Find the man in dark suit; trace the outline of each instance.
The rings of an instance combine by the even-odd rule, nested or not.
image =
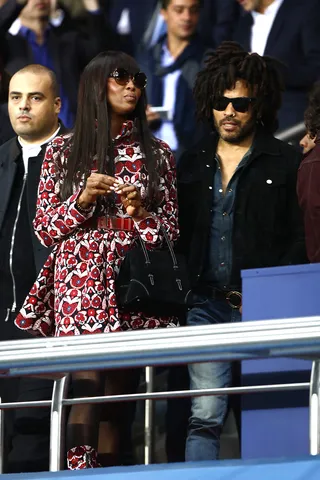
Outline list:
[[[14,326],[13,322],[40,269],[41,269],[50,252],[40,244],[34,234],[32,223],[35,216],[37,195],[41,167],[48,141],[65,131],[58,118],[61,106],[57,81],[53,72],[40,65],[31,65],[19,71],[12,77],[9,87],[9,100],[8,104],[10,120],[16,136],[0,147],[0,340],[28,338]],[[32,408],[15,411],[14,419],[5,413],[8,420],[6,434],[6,472],[13,472],[48,470],[50,416],[49,409]],[[0,395],[2,401],[49,400],[52,395],[52,381],[26,378],[20,380],[2,379],[0,383]]]
[[[245,14],[241,17],[233,38],[238,42],[248,51],[254,51],[262,55],[271,56],[283,62],[286,87],[281,108],[279,114],[279,129],[284,129],[302,121],[307,102],[308,91],[320,75],[320,0],[237,0],[245,10]]]

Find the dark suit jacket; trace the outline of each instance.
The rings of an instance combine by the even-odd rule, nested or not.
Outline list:
[[[15,136],[15,133],[12,128],[8,114],[8,109],[7,104],[0,104],[0,146]]]
[[[313,84],[320,76],[320,0],[284,0],[277,14],[268,38],[264,54],[281,60],[285,65],[284,71],[286,86],[286,91],[283,97],[283,106],[279,114],[280,128],[284,128],[302,121],[304,112],[307,105],[307,93]],[[250,51],[251,39],[251,31],[253,20],[251,12],[241,17],[234,35],[234,40],[238,41],[246,50]]]
[[[77,106],[77,93],[80,76],[83,69],[88,62],[105,47],[103,38],[108,38],[108,32],[103,14],[91,15],[87,14],[87,36],[80,35],[76,29],[72,29],[72,24],[71,20],[57,28],[51,27],[48,40],[49,49],[59,84],[62,85],[65,93],[69,99],[71,111],[75,114]],[[26,39],[20,35],[13,36],[7,32],[8,27],[12,24],[13,20],[18,17],[21,10],[21,6],[17,5],[15,0],[8,0],[7,4],[0,8],[0,37],[4,43],[0,48],[4,53],[5,67],[9,74],[13,74],[30,63],[34,63],[32,50]]]
[[[205,44],[214,48],[218,47],[224,40],[231,40],[240,15],[240,8],[237,2],[233,0],[203,0],[200,16],[198,32]]]
[[[0,234],[10,200],[11,191],[17,168],[16,162],[21,155],[21,149],[16,136],[0,147]],[[49,254],[49,250],[41,245],[33,232],[33,227],[32,223],[36,213],[37,192],[42,163],[47,145],[44,145],[38,156],[29,159],[29,167],[26,188],[27,194],[30,229],[32,233],[32,240],[37,273],[41,269]],[[60,127],[59,135],[67,132],[64,126]]]

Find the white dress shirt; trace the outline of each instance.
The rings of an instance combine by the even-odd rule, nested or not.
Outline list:
[[[28,168],[29,158],[33,157],[37,157],[41,151],[41,149],[43,145],[48,143],[54,139],[58,134],[61,127],[60,124],[58,128],[48,139],[39,144],[28,144],[23,141],[20,136],[18,136],[18,140],[22,148],[22,154],[25,172],[26,175],[28,172]]]
[[[268,38],[276,16],[280,7],[284,0],[274,0],[272,4],[268,6],[263,14],[259,13],[255,11],[252,12],[253,20],[253,24],[251,34],[251,51],[259,54],[260,55],[264,55],[265,50]]]

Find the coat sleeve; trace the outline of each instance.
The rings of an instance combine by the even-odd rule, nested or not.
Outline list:
[[[301,166],[298,172],[297,193],[298,193],[299,203],[303,211],[306,236],[306,245],[308,257],[310,262],[320,262],[320,188],[319,184],[320,172],[320,161],[315,161],[313,162],[302,162]]]
[[[50,247],[56,244],[69,235],[84,222],[93,216],[95,205],[85,211],[78,209],[76,201],[81,191],[81,187],[70,197],[65,201],[61,201],[60,196],[60,191],[64,176],[63,162],[67,154],[63,152],[64,141],[62,137],[57,137],[47,149],[42,166],[38,192],[36,215],[33,224],[35,233],[42,245]]]
[[[0,31],[2,35],[5,35],[11,26],[12,24],[18,17],[20,13],[23,8],[23,5],[19,5],[15,0],[7,0],[1,8],[0,6]]]
[[[164,244],[165,240],[160,227],[162,226],[166,232],[171,243],[175,243],[179,237],[178,216],[177,190],[176,183],[176,170],[174,157],[169,147],[163,142],[161,142],[161,156],[162,166],[160,175],[159,190],[159,196],[154,211],[150,212],[150,216],[138,222],[135,222],[135,226],[140,236],[147,245],[147,248],[159,248]]]
[[[287,250],[282,259],[280,259],[280,265],[300,264],[307,263],[307,259],[305,241],[305,236],[302,212],[298,202],[298,198],[296,189],[297,183],[297,174],[301,159],[301,154],[298,152],[294,153],[295,157],[289,159],[288,189],[287,203],[288,221],[288,238],[290,239]]]
[[[119,43],[117,34],[112,28],[108,20],[101,10],[94,12],[86,12],[82,28],[79,28],[77,33],[77,49],[80,61],[81,67],[85,67],[96,55],[105,50],[117,49]]]

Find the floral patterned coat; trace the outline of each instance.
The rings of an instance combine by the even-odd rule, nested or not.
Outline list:
[[[141,313],[129,314],[124,312],[118,307],[115,290],[115,279],[122,260],[139,235],[150,249],[161,247],[163,240],[160,229],[160,223],[164,226],[172,243],[178,239],[176,177],[174,157],[166,144],[158,140],[161,157],[160,192],[158,204],[146,219],[133,223],[134,227],[130,230],[93,227],[85,228],[86,223],[94,214],[96,206],[85,212],[77,207],[76,201],[81,191],[81,185],[67,201],[60,201],[59,194],[66,172],[66,163],[70,154],[69,146],[71,134],[61,137],[56,137],[48,148],[43,162],[38,194],[37,211],[34,221],[35,232],[41,243],[49,247],[54,247],[23,305],[15,321],[18,327],[36,335],[50,336],[75,335],[172,326],[177,325],[177,318],[166,317],[154,318]],[[134,140],[133,122],[128,122],[123,125],[121,133],[115,140],[114,146],[115,160],[115,176],[123,182],[136,185],[140,189],[142,200],[146,199],[146,192],[148,179],[143,156],[139,143]],[[128,218],[119,197],[115,196],[115,217]],[[102,214],[107,215],[107,205],[102,204]]]

